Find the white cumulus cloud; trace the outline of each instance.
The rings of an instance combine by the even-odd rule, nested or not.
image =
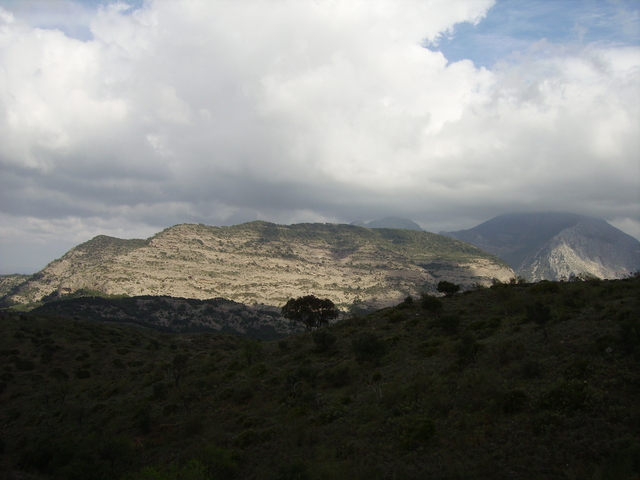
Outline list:
[[[0,9],[0,216],[3,228],[32,239],[34,230],[51,228],[72,247],[81,231],[93,234],[99,227],[127,238],[182,222],[235,223],[259,218],[276,222],[321,221],[347,222],[393,214],[409,217],[431,230],[466,228],[503,212],[518,210],[566,210],[610,219],[629,232],[639,232],[640,51],[639,47],[565,46],[542,41],[486,70],[468,61],[451,62],[434,48],[441,36],[450,34],[458,22],[480,22],[493,1],[262,1],[156,0],[134,10],[121,3],[99,8],[87,23],[92,37],[81,41],[55,29],[33,27],[16,13]],[[17,245],[0,248],[2,270]]]

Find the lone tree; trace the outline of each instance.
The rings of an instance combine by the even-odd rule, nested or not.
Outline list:
[[[320,299],[312,295],[308,295],[294,299],[290,299],[282,309],[282,314],[284,318],[303,323],[309,331],[324,324],[328,324],[329,320],[337,318],[339,314],[339,311],[331,300],[327,299]]]
[[[437,286],[437,292],[444,293],[446,297],[451,297],[460,290],[460,285],[455,284],[451,282],[445,281],[440,281]]]

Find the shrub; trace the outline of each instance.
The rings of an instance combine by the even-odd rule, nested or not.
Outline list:
[[[508,414],[517,413],[523,410],[525,405],[528,398],[525,392],[516,389],[508,392],[504,394],[503,399],[503,411]]]
[[[310,478],[306,465],[302,461],[298,461],[287,465],[282,465],[277,468],[274,478],[274,480],[309,480]]]
[[[450,315],[446,315],[438,319],[435,323],[436,327],[437,326],[447,333],[451,335],[456,333],[461,321],[460,316],[451,314]]]
[[[546,327],[551,319],[551,310],[549,305],[545,305],[540,302],[541,301],[537,301],[532,305],[527,306],[527,320],[532,321],[541,326],[544,332],[545,338],[547,337],[547,331]]]
[[[316,347],[316,351],[321,353],[327,351],[336,341],[336,336],[329,332],[324,330],[317,330],[312,332],[312,339]]]
[[[618,343],[626,353],[633,354],[640,346],[640,319],[634,319],[632,320],[628,320],[620,324],[618,335]]]
[[[35,365],[30,361],[29,360],[17,359],[15,362],[16,369],[20,371],[30,371],[35,369]]]
[[[533,285],[529,288],[529,292],[535,294],[554,293],[558,293],[560,289],[559,283],[545,280],[543,280]]]
[[[392,312],[387,318],[388,323],[398,323],[405,320],[405,315],[401,312]]]
[[[209,445],[204,447],[198,457],[201,462],[206,466],[209,473],[215,480],[231,480],[236,478],[239,468],[237,456],[232,451],[212,445]]]
[[[589,394],[587,384],[581,381],[566,381],[557,384],[541,396],[539,404],[539,408],[543,410],[549,410],[569,414],[584,408],[588,399]]]
[[[69,378],[69,375],[63,370],[59,367],[56,367],[51,370],[49,374],[52,377],[58,380],[64,380]]]
[[[474,362],[477,358],[477,356],[480,351],[482,347],[477,341],[475,335],[470,332],[466,332],[461,338],[459,342],[456,345],[456,351],[459,356],[459,360],[463,362]]]
[[[460,290],[460,285],[455,284],[451,282],[445,281],[440,281],[437,286],[437,292],[444,293],[446,297],[451,297]]]
[[[424,418],[416,420],[407,430],[403,439],[402,446],[406,449],[412,450],[423,444],[428,442],[435,436],[436,430],[435,424],[433,420],[429,418]]]
[[[526,379],[531,379],[538,378],[542,376],[542,369],[541,365],[538,361],[534,360],[527,360],[522,363],[521,370],[522,377]]]
[[[429,294],[423,293],[421,296],[421,308],[427,311],[435,314],[439,314],[443,309],[443,304],[441,300]]]
[[[383,356],[387,354],[388,349],[386,343],[373,333],[368,332],[363,334],[359,337],[353,340],[352,345],[352,351],[354,352],[356,359],[359,363],[369,362],[375,364],[377,364]]]
[[[351,380],[350,375],[350,369],[348,365],[342,365],[328,370],[324,372],[324,378],[331,388],[339,388],[350,384]]]

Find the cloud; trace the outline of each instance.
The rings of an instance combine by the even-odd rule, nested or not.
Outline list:
[[[430,47],[459,22],[478,22],[492,5],[492,1],[428,2],[217,2],[212,1],[151,1],[134,11],[115,5],[101,6],[90,22],[91,40],[82,41],[55,30],[34,28],[2,10],[0,26],[0,223],[17,237],[44,238],[51,230],[71,247],[83,235],[112,232],[124,237],[145,235],[178,222],[229,224],[258,219],[277,222],[369,220],[392,214],[406,216],[432,231],[468,228],[495,215],[514,210],[565,210],[608,218],[631,231],[640,231],[638,183],[640,55],[639,47],[565,46],[542,41],[486,70],[467,60],[452,62]],[[1,247],[1,269],[19,247]]]

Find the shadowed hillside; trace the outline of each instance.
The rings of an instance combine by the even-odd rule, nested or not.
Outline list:
[[[443,298],[417,297],[373,313],[272,342],[252,341],[221,333],[171,335],[91,321],[61,319],[33,314],[3,313],[0,322],[0,468],[9,478],[90,480],[219,479],[455,479],[520,480],[541,479],[632,480],[640,474],[640,277],[622,280],[526,284],[500,284]]]

